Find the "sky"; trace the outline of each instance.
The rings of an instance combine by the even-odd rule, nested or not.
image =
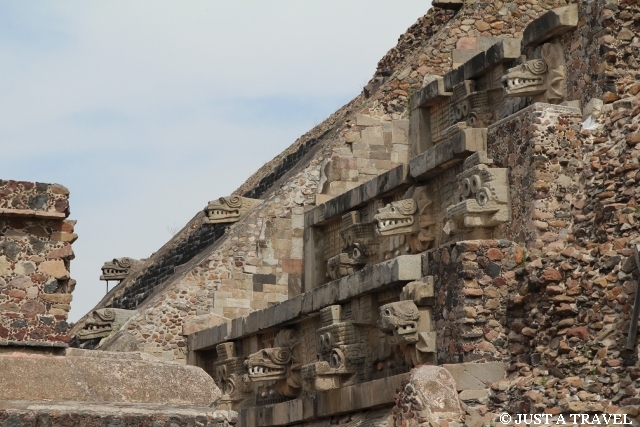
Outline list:
[[[374,0],[285,0],[95,1],[1,1],[0,8],[0,178],[61,184],[70,189],[71,219],[77,220],[71,275],[77,282],[69,320],[77,321],[105,296],[105,283],[98,280],[102,263],[116,257],[147,258],[211,200],[232,193],[255,171],[358,94],[374,73],[378,61],[395,45],[399,36],[430,8],[429,0],[378,1]]]

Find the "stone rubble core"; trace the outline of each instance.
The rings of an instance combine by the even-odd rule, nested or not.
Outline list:
[[[75,221],[67,220],[69,213],[69,190],[58,184],[50,184],[0,180],[0,314],[0,346],[8,345],[66,347],[71,339],[67,318],[75,282],[70,276],[69,265],[74,256],[71,245],[78,238],[74,231]]]
[[[163,358],[202,367],[222,389],[219,407],[238,410],[238,426],[470,426],[497,425],[499,413],[594,414],[623,413],[640,422],[640,373],[638,339],[627,345],[639,275],[632,258],[634,246],[640,243],[640,88],[637,58],[640,53],[640,7],[635,0],[598,0],[568,4],[563,0],[505,2],[494,0],[443,1],[417,21],[383,59],[362,93],[250,177],[232,196],[215,201],[117,287],[72,330],[75,338],[106,309],[136,310],[121,328],[97,340],[99,349],[138,350]],[[241,216],[238,199],[256,203]]]

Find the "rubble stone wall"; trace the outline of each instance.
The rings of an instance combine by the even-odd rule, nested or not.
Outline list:
[[[426,253],[427,274],[434,278],[434,298],[433,319],[437,332],[438,364],[449,363],[509,361],[511,354],[510,342],[507,336],[509,306],[512,300],[517,299],[518,291],[523,281],[525,260],[523,248],[507,240],[480,240],[476,241],[464,241],[451,245],[447,245]]]
[[[13,181],[0,181],[0,314],[0,345],[21,345],[66,346],[69,341],[67,318],[75,282],[69,275],[69,263],[74,256],[71,246],[78,236],[74,232],[75,221],[65,220],[69,213],[68,190],[62,185]]]

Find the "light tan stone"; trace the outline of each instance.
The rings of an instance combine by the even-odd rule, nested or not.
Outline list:
[[[205,314],[191,317],[186,320],[182,327],[182,335],[188,335],[220,324],[225,323],[228,319],[218,315],[212,314]]]
[[[41,263],[38,269],[41,273],[55,277],[57,279],[69,279],[69,273],[66,268],[63,261],[59,260],[54,260],[52,261],[45,261]]]
[[[11,263],[7,261],[6,256],[2,255],[4,256],[0,256],[0,276],[6,276],[10,273],[9,272],[11,266]]]
[[[59,232],[55,232],[51,234],[51,239],[56,241],[67,242],[73,243],[78,237],[78,235],[74,233]]]
[[[220,397],[221,393],[214,383],[213,379],[200,368],[169,363],[141,353],[124,353],[102,352],[74,349],[67,349],[67,356],[59,356],[27,355],[23,353],[0,353],[0,400],[42,400],[86,402],[137,403],[156,403],[166,405],[192,405],[209,406]]]

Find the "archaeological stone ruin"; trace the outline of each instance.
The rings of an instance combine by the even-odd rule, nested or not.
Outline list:
[[[103,299],[76,324],[66,323],[75,282],[70,278],[74,221],[69,220],[69,190],[58,185],[0,180],[0,425],[22,426],[59,425],[398,427],[429,426],[474,427],[513,424],[499,414],[547,414],[552,423],[576,413],[595,417],[619,415],[626,425],[640,425],[640,340],[638,336],[640,259],[640,5],[634,0],[564,1],[437,0],[380,61],[377,70],[360,95],[296,141],[231,194],[202,200],[202,209],[170,240],[145,260],[117,256],[104,264],[100,279],[116,283]]]

